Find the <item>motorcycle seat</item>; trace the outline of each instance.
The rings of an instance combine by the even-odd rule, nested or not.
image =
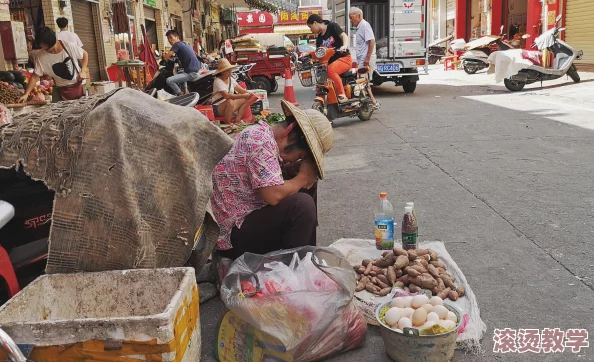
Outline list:
[[[355,75],[352,69],[349,69],[349,70],[341,74],[340,75],[341,78],[347,78],[355,76]]]
[[[216,70],[210,70],[212,71],[208,71],[205,73],[200,72],[200,76],[194,80],[188,81],[191,82],[196,82],[200,80],[205,77],[209,76],[215,73]]]

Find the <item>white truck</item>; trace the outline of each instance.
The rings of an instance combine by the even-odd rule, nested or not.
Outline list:
[[[376,68],[373,75],[373,85],[380,85],[385,82],[392,81],[398,86],[402,86],[406,93],[411,93],[415,91],[419,76],[428,74],[427,20],[428,12],[428,0],[387,0],[378,2],[377,0],[346,0],[345,4],[346,14],[351,6],[361,8],[365,18],[373,28],[376,40]],[[350,33],[355,33],[350,24],[346,24],[350,39],[355,39]]]

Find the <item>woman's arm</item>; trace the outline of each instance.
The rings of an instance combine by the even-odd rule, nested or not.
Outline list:
[[[41,79],[40,78],[36,73],[33,73],[30,78],[25,92],[19,99],[19,103],[23,103],[27,101],[28,97],[31,92],[36,86],[37,82]]]
[[[343,31],[340,35],[341,40],[343,41],[343,46],[339,49],[344,50],[348,49],[349,45],[349,40],[348,35],[344,32]]]
[[[318,180],[315,167],[311,162],[302,162],[300,168],[299,172],[294,178],[285,181],[283,185],[266,187],[259,189],[259,193],[263,200],[269,205],[274,206],[287,197],[299,191],[304,188],[310,189]]]
[[[88,67],[88,63],[89,57],[87,51],[83,49],[83,56],[81,62],[81,73],[79,73],[79,80],[90,77]]]

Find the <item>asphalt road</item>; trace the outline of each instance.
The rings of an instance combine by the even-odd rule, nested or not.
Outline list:
[[[344,118],[335,122],[335,144],[326,161],[327,178],[320,183],[318,243],[325,246],[342,237],[371,238],[374,208],[380,192],[385,191],[399,213],[407,201],[414,201],[420,218],[420,240],[441,240],[464,273],[476,295],[487,330],[482,342],[484,352],[478,356],[456,352],[455,361],[594,361],[594,339],[589,337],[590,346],[579,353],[493,353],[493,332],[495,328],[533,328],[588,329],[594,333],[594,192],[594,74],[582,73],[582,84],[575,84],[567,79],[527,87],[523,92],[512,94],[484,73],[470,76],[456,71],[444,72],[435,66],[429,75],[422,78],[414,94],[405,94],[391,83],[375,88],[375,93],[382,103],[382,109],[368,122]],[[212,352],[218,319],[224,307],[219,300],[211,300],[201,306],[202,342],[202,361],[213,361]],[[335,357],[332,361],[388,361],[377,327],[370,327],[365,347]],[[296,92],[301,108],[310,107],[313,92],[297,85]],[[270,105],[278,108],[278,96],[272,96]]]

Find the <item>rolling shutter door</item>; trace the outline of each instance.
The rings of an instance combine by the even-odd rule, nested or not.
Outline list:
[[[154,21],[156,20],[156,18],[155,9],[148,7],[144,6],[143,8],[144,18],[147,19]]]
[[[573,48],[577,50],[583,50],[584,54],[582,60],[575,62],[579,64],[594,64],[594,0],[567,0],[566,9],[566,22],[565,41]]]
[[[92,7],[94,4],[90,2],[82,0],[72,0],[71,3],[73,18],[73,23],[74,31],[80,38],[83,44],[83,49],[88,52],[89,59],[88,66],[91,77],[93,81],[97,81],[101,80],[101,72],[99,58],[99,53],[97,47],[100,43],[100,39],[96,38],[95,27],[93,21],[93,11]]]

